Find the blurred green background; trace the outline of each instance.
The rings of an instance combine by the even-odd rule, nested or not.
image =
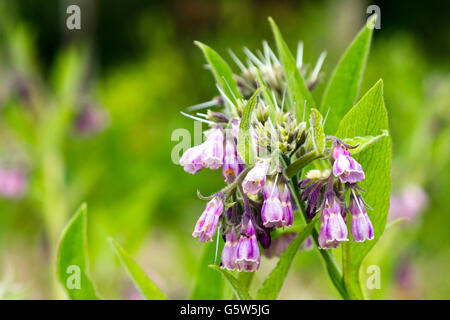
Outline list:
[[[304,60],[314,63],[323,49],[329,53],[322,68],[326,81],[342,53],[369,16],[365,9],[374,3],[381,8],[381,29],[375,31],[361,93],[365,92],[381,77],[384,81],[385,102],[390,116],[390,128],[393,141],[393,198],[401,206],[396,215],[412,215],[411,220],[390,226],[366,261],[366,265],[379,265],[381,272],[381,289],[368,290],[371,298],[394,299],[450,299],[450,245],[448,233],[450,222],[449,150],[450,140],[450,24],[447,16],[450,6],[442,1],[248,1],[190,1],[87,0],[77,1],[0,1],[0,190],[0,238],[0,298],[50,299],[62,297],[54,278],[54,260],[57,241],[65,223],[83,200],[89,204],[88,236],[92,275],[103,297],[118,299],[136,299],[138,295],[114,256],[106,237],[112,236],[131,253],[151,277],[171,299],[190,298],[204,246],[191,237],[193,227],[205,204],[196,197],[196,190],[209,195],[224,185],[220,172],[203,171],[192,177],[171,161],[171,152],[177,142],[171,140],[172,131],[180,127],[193,131],[193,122],[179,114],[187,106],[206,101],[217,95],[212,75],[204,67],[203,55],[192,43],[198,39],[214,48],[232,64],[226,51],[228,47],[242,57],[241,47],[257,50],[265,38],[273,43],[267,17],[274,17],[291,49],[295,48],[298,40],[304,40]],[[316,251],[298,253],[281,295],[281,299],[337,298]],[[68,4],[78,4],[81,9],[81,30],[67,30],[65,23]],[[257,284],[275,265],[277,259],[263,259],[261,271],[255,276]],[[319,98],[325,86],[322,81],[312,94]],[[419,204],[412,188],[419,192],[424,201]]]

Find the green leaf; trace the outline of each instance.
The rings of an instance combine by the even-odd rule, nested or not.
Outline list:
[[[263,87],[261,87],[256,90],[247,103],[244,108],[243,115],[240,122],[239,135],[239,141],[237,146],[237,150],[242,159],[248,164],[253,164],[255,161],[255,148],[251,134],[251,124],[254,107],[256,106],[257,102],[257,98],[261,90],[263,90]]]
[[[196,41],[194,43],[201,49],[209,65],[217,83],[228,98],[235,106],[230,106],[232,109],[232,113],[237,116],[237,112],[234,108],[237,104],[236,99],[243,99],[238,89],[237,84],[233,77],[233,74],[231,69],[221,56],[208,46],[200,42]]]
[[[256,273],[256,271],[252,271],[254,272],[239,272],[237,278],[237,279],[239,283],[244,289],[248,291],[255,275]]]
[[[86,216],[87,208],[86,204],[82,204],[73,217],[68,223],[63,232],[59,245],[57,260],[57,272],[58,278],[71,300],[97,300],[99,297],[91,280],[88,274],[88,262],[86,238]]]
[[[128,275],[129,275],[136,287],[142,295],[144,297],[148,300],[165,300],[167,299],[165,295],[154,283],[146,274],[143,270],[129,255],[114,239],[110,238],[109,240],[116,254],[120,260]]]
[[[232,288],[234,293],[240,301],[241,300],[252,300],[252,299],[247,291],[231,273],[227,270],[223,269],[216,265],[210,265],[211,268],[221,273],[226,281],[229,283]]]
[[[362,166],[365,172],[365,178],[360,185],[368,192],[364,194],[364,199],[374,210],[367,210],[374,228],[374,240],[359,243],[351,241],[343,244],[343,264],[344,282],[350,297],[354,299],[365,298],[360,283],[360,269],[364,258],[380,238],[384,231],[386,225],[391,187],[390,177],[391,159],[391,141],[389,136],[385,136],[376,143],[372,144],[354,157]],[[350,137],[375,135],[384,130],[388,130],[388,118],[383,99],[383,83],[380,79],[345,116],[340,123],[336,136],[342,139]]]
[[[374,144],[382,138],[388,136],[389,136],[389,132],[386,130],[382,130],[382,132],[380,135],[374,136],[357,137],[349,138],[342,140],[347,144],[348,144],[352,146],[357,146],[357,147],[353,149],[348,149],[351,154],[351,155],[355,155],[359,153],[369,146]]]
[[[191,297],[192,300],[219,300],[223,298],[224,287],[225,285],[224,280],[220,274],[219,274],[207,266],[214,262],[216,254],[216,241],[205,243],[206,246],[202,258],[199,263],[199,267],[197,275],[195,287],[193,293]],[[223,240],[221,236],[219,236],[219,247],[217,252],[220,253],[222,249],[223,245]]]
[[[310,135],[314,148],[319,155],[322,155],[324,151],[325,147],[325,137],[323,124],[322,117],[321,113],[316,109],[312,108],[314,109],[311,109],[310,120],[310,125],[311,135]]]
[[[294,240],[290,244],[286,251],[282,253],[278,262],[276,266],[269,275],[264,281],[261,288],[258,291],[257,295],[257,299],[262,300],[272,300],[277,299],[281,291],[282,287],[284,283],[293,260],[299,249],[301,245],[305,240],[310,235],[317,220],[317,218],[307,224]]]
[[[324,93],[321,106],[321,111],[326,112],[330,108],[325,127],[326,131],[332,133],[336,131],[340,120],[355,103],[359,90],[369,52],[373,29],[376,19],[376,14],[370,18],[366,26],[362,29],[344,53],[330,78]]]
[[[310,107],[315,107],[315,104],[311,95],[296,65],[296,62],[273,19],[269,17],[269,20],[274,36],[277,48],[284,70],[288,87],[288,93],[291,100],[291,105],[295,106],[295,110],[291,110],[300,122],[303,118],[307,119]],[[305,102],[306,100],[306,108],[304,108]],[[306,114],[302,114],[304,109]]]

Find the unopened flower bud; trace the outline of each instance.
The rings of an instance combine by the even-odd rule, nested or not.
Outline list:
[[[358,242],[362,242],[366,240],[372,240],[374,237],[374,230],[371,222],[369,217],[366,212],[363,202],[360,195],[356,197],[351,197],[351,201],[349,210],[352,216],[351,223],[351,233],[354,240]]]
[[[224,268],[230,270],[234,270],[236,267],[236,260],[238,241],[239,239],[234,229],[232,229],[226,234],[225,239],[225,243],[224,247],[222,251],[221,264],[222,268]]]

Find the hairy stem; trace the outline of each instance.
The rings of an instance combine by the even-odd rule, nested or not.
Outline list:
[[[320,250],[318,240],[318,231],[314,228],[312,232],[312,236],[317,249],[318,249],[320,254],[324,261],[328,273],[333,284],[343,299],[349,299],[348,293],[347,293],[343,279],[342,273],[339,267],[336,262],[334,257],[329,250]],[[304,202],[300,200],[299,191],[297,187],[298,182],[297,175],[295,174],[290,180],[288,184],[290,188],[293,197],[296,203],[298,208],[301,210],[303,215],[301,215],[305,224],[307,220]],[[289,159],[282,159],[281,160],[285,168],[289,168]],[[297,168],[297,172],[299,171]]]
[[[286,171],[285,171],[287,176],[291,178],[292,177],[294,176],[307,165],[307,164],[320,157],[321,155],[319,154],[315,151],[310,151],[294,161],[293,163],[286,166],[285,167]]]

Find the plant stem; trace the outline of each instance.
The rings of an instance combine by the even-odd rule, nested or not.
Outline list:
[[[285,166],[286,171],[286,175],[290,178],[294,176],[307,165],[307,164],[320,157],[321,155],[319,154],[315,151],[310,151],[294,161],[291,165],[289,162],[289,165]]]
[[[326,268],[332,282],[335,287],[343,299],[347,300],[349,297],[344,284],[342,273],[339,268],[332,254],[329,250],[323,250],[319,249],[318,236],[318,231],[314,228],[312,232],[312,236],[316,246],[325,263]],[[289,186],[298,208],[301,210],[303,215],[301,215],[305,224],[307,220],[305,210],[304,202],[300,200],[299,192],[297,187],[298,181],[297,176],[295,173],[288,183]],[[289,168],[289,159],[282,158],[281,160],[285,168]]]

